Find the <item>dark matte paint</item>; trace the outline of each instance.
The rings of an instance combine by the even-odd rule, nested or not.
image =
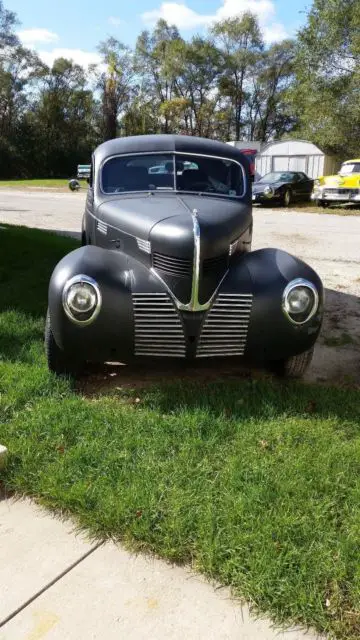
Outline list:
[[[54,270],[49,287],[49,308],[53,334],[59,347],[85,360],[131,362],[134,358],[134,323],[132,293],[164,293],[167,289],[151,270],[151,256],[139,249],[135,238],[151,241],[152,251],[193,261],[194,244],[192,210],[197,209],[201,241],[201,260],[228,254],[230,243],[241,237],[240,251],[228,261],[229,268],[200,278],[200,303],[208,302],[221,282],[218,293],[252,293],[254,297],[245,355],[253,359],[278,360],[308,350],[314,343],[321,327],[323,299],[323,287],[317,274],[306,264],[285,252],[275,249],[265,249],[249,253],[252,231],[251,186],[248,161],[237,149],[225,144],[183,136],[140,136],[110,141],[98,147],[93,156],[92,175],[88,192],[82,230],[85,246],[64,257]],[[243,198],[169,192],[104,195],[100,188],[100,169],[109,156],[125,153],[180,151],[231,158],[243,164],[246,176],[246,192]],[[77,326],[67,318],[62,306],[62,293],[65,281],[78,274],[85,274],[94,278],[99,284],[103,299],[101,311],[94,323],[87,326]],[[289,281],[300,277],[310,279],[318,288],[320,299],[319,312],[309,323],[300,327],[291,324],[282,311],[281,301],[284,288]],[[184,328],[188,359],[193,359],[206,312],[179,312]],[[176,277],[161,273],[162,280],[181,302],[188,303],[191,291],[191,278]],[[97,221],[108,224],[108,235],[102,234],[97,228]]]
[[[56,342],[63,350],[84,354],[88,360],[102,362],[109,360],[128,362],[133,360],[134,346],[132,293],[165,292],[160,282],[145,266],[122,253],[89,246],[78,249],[67,255],[57,266],[52,276],[49,291],[49,303],[52,328]],[[321,325],[323,306],[323,291],[320,278],[307,264],[279,249],[264,249],[244,254],[236,259],[219,289],[219,293],[252,293],[254,297],[245,355],[255,360],[276,360],[300,353],[310,348],[317,338]],[[84,273],[94,278],[98,283],[102,292],[103,302],[99,316],[93,324],[83,327],[76,326],[67,319],[62,307],[61,296],[65,281],[79,273]],[[307,324],[300,326],[292,325],[282,311],[281,303],[283,291],[288,282],[299,277],[307,278],[317,286],[320,293],[320,306],[317,315]],[[185,312],[183,319],[188,348],[188,357],[194,354],[196,343],[190,336],[198,335],[205,317],[204,313],[189,314]]]

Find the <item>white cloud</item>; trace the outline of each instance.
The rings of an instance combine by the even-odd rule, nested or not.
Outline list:
[[[249,11],[254,14],[263,22],[272,18],[275,13],[275,8],[273,0],[222,0],[222,6],[217,11],[215,15],[215,20],[235,17],[245,12]]]
[[[282,24],[273,22],[275,15],[275,6],[273,0],[221,0],[221,5],[216,12],[210,15],[198,13],[191,9],[183,2],[162,2],[159,8],[143,13],[141,17],[144,22],[151,26],[155,24],[161,18],[171,24],[175,24],[180,29],[192,29],[208,26],[220,20],[236,17],[248,11],[256,15],[263,29],[265,39],[268,43],[281,40],[287,36],[285,28]]]
[[[271,44],[275,42],[278,42],[285,39],[289,37],[289,33],[288,33],[283,25],[279,23],[272,23],[268,26],[263,26],[264,39],[267,44]]]
[[[55,42],[59,40],[59,36],[55,33],[46,29],[38,28],[20,30],[17,34],[23,44],[27,46],[33,46],[38,43],[47,44]]]
[[[115,26],[117,27],[125,23],[124,22],[124,21],[118,17],[114,16],[110,16],[108,19],[108,23],[113,26]]]
[[[50,51],[38,50],[37,53],[42,60],[46,64],[51,67],[57,58],[64,58],[72,60],[77,64],[86,67],[91,64],[98,64],[101,62],[101,58],[99,54],[92,52],[85,51],[80,49],[60,48],[56,48]]]
[[[145,23],[152,25],[156,23],[159,19],[163,19],[172,24],[176,25],[181,29],[190,29],[209,24],[212,20],[212,16],[202,15],[195,12],[184,4],[173,2],[163,2],[159,8],[142,14],[142,18]]]

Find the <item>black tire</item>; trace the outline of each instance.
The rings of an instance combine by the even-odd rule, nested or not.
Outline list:
[[[47,362],[49,370],[58,375],[65,375],[74,377],[80,373],[82,368],[81,364],[63,351],[63,350],[58,347],[52,332],[49,311],[47,314],[45,326],[45,350]]]
[[[303,376],[310,365],[312,360],[314,351],[314,346],[312,348],[300,354],[293,356],[282,361],[280,365],[279,372],[281,376],[292,379],[297,379],[303,377]]]
[[[290,189],[286,189],[286,190],[283,196],[283,204],[285,207],[289,207],[292,203],[292,193]]]
[[[323,208],[327,208],[329,206],[329,202],[321,200],[317,200],[317,206]]]

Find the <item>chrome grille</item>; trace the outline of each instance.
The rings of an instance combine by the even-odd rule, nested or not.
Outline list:
[[[175,357],[186,357],[185,344],[183,328],[178,314],[169,296],[165,293],[151,294],[141,293],[137,293],[132,296],[133,302],[135,325],[135,356],[142,356]]]
[[[331,194],[340,195],[345,195],[345,196],[359,193],[359,189],[353,188],[326,188],[325,191],[328,194],[333,195]]]
[[[219,294],[216,300],[208,314],[204,323],[197,349],[197,357],[232,356],[244,354],[250,317],[252,306],[252,294]]]
[[[192,268],[193,264],[191,260],[187,259],[181,259],[176,257],[154,252],[152,255],[152,263],[154,268],[162,271],[170,275],[186,277],[192,275]]]

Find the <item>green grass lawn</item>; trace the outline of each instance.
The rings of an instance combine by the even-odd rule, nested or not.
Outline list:
[[[276,622],[308,624],[332,637],[356,640],[360,635],[360,397],[358,392],[248,378],[202,384],[200,380],[148,387],[135,391],[120,388],[87,397],[72,388],[69,380],[57,379],[46,370],[42,341],[47,284],[53,266],[63,254],[77,246],[75,241],[35,230],[8,227],[0,231],[0,442],[8,447],[10,455],[2,480],[7,489],[31,496],[62,513],[75,515],[80,525],[99,537],[120,540],[138,550],[148,550],[176,562],[189,562],[196,569],[228,586],[262,613],[270,614]]]
[[[33,179],[29,180],[0,180],[0,187],[13,188],[18,188],[22,189],[27,188],[40,188],[69,189],[68,184],[69,180],[65,179]]]

